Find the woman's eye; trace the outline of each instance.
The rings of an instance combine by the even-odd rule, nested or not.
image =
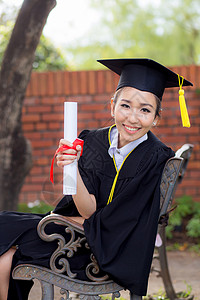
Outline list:
[[[142,111],[148,113],[150,113],[150,110],[146,108],[142,108]]]
[[[130,108],[130,106],[126,104],[121,104],[122,107],[126,108]]]

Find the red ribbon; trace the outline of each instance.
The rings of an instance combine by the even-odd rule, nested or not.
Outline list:
[[[83,148],[84,141],[78,138],[73,142],[73,146],[71,147],[67,145],[64,145],[58,148],[56,151],[52,160],[50,172],[50,180],[53,184],[54,183],[53,180],[53,172],[54,162],[56,155],[60,152],[62,152],[69,149],[73,149],[76,150],[76,148],[79,144],[81,147],[81,152],[80,156],[82,156]],[[63,153],[65,155],[69,155],[71,154]]]

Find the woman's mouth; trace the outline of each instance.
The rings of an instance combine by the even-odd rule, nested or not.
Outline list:
[[[124,124],[123,125],[126,131],[130,133],[134,133],[140,130],[140,128],[138,127],[131,127]]]

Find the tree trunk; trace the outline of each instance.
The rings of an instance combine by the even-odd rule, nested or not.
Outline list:
[[[36,48],[39,42],[42,31],[50,12],[56,4],[56,0],[24,0],[23,4],[20,10],[8,45],[3,58],[0,74],[0,210],[16,210],[17,206],[19,193],[24,181],[25,177],[31,169],[32,163],[31,143],[23,136],[21,118],[23,102],[26,90],[30,77],[32,69],[32,65]]]

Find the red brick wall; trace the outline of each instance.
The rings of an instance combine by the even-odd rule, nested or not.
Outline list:
[[[44,195],[40,192],[45,189],[49,179],[50,166],[52,157],[58,145],[59,139],[63,137],[63,101],[78,101],[78,132],[86,128],[91,129],[110,125],[112,121],[110,116],[109,101],[114,91],[118,81],[118,76],[109,71],[104,71],[55,72],[37,73],[33,73],[28,87],[24,104],[22,118],[24,134],[31,141],[33,150],[33,167],[26,179],[20,195],[20,202],[29,202],[37,199],[42,200]],[[178,88],[168,89],[165,93],[163,99],[163,108],[162,117],[159,126],[153,130],[162,141],[176,150],[185,143],[190,143],[194,144],[195,148],[184,179],[177,191],[176,196],[187,195],[191,195],[195,201],[200,201],[200,154],[199,150],[200,134],[200,66],[182,67],[173,68],[176,72],[184,76],[195,84],[193,88],[185,88],[185,93],[192,126],[189,128],[182,128],[179,110],[178,97]],[[53,171],[62,173],[56,166]],[[46,189],[51,189],[50,184]]]

